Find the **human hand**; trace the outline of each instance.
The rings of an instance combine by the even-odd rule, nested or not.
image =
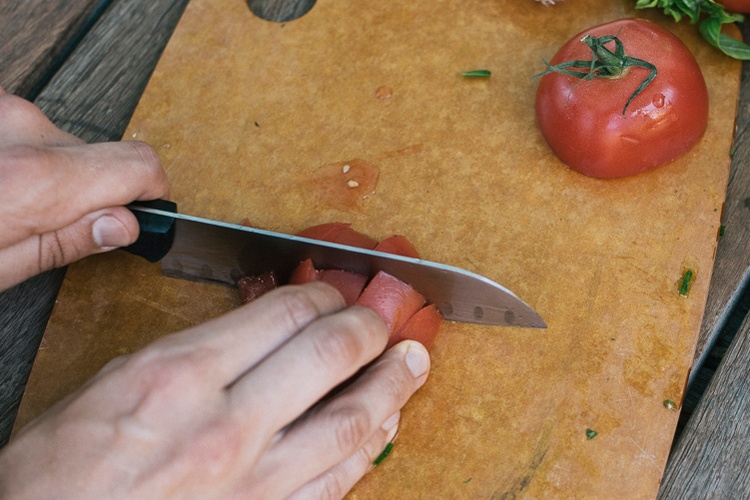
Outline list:
[[[123,205],[135,200],[155,199],[168,195],[168,181],[155,152],[147,145],[133,141],[87,145],[81,140],[55,127],[40,110],[28,101],[5,93],[0,89],[0,213],[0,292],[38,273],[68,264],[86,256],[130,244],[138,237],[138,226],[135,217]]]
[[[113,360],[89,383],[28,426],[0,455],[0,497],[12,494],[20,498],[340,498],[368,471],[372,463],[396,433],[401,407],[427,378],[430,358],[422,345],[406,340],[383,354],[360,375],[331,396],[330,391],[351,377],[383,351],[388,335],[382,320],[370,309],[357,306],[345,309],[340,293],[320,281],[297,287],[282,287],[245,306],[205,324],[159,340],[135,354]]]

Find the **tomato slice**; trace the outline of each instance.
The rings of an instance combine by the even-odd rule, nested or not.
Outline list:
[[[249,303],[270,291],[278,287],[278,279],[273,271],[269,271],[260,275],[254,276],[245,276],[238,281],[238,287],[241,301],[244,303]]]
[[[289,279],[289,284],[298,285],[317,280],[319,277],[319,271],[316,270],[311,259],[306,259],[301,261],[292,273]]]
[[[373,249],[377,245],[378,241],[370,237],[351,228],[351,224],[345,223],[336,222],[332,223],[326,223],[310,227],[298,233],[297,235],[303,237],[368,249]]]
[[[383,318],[391,335],[396,331],[414,314],[424,305],[425,301],[424,297],[408,284],[380,270],[365,288],[356,303],[373,309]]]
[[[442,316],[434,304],[430,304],[423,307],[408,319],[389,339],[387,347],[388,348],[404,340],[415,340],[423,344],[427,349],[431,348],[436,338],[443,320]]]
[[[419,253],[411,242],[405,237],[401,235],[393,235],[383,240],[375,246],[374,250],[414,258],[419,258]]]
[[[331,269],[319,271],[319,279],[332,285],[341,293],[345,300],[347,306],[354,305],[365,287],[367,280],[367,276],[361,274],[340,270]]]

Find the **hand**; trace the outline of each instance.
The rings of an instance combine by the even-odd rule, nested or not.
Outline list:
[[[134,216],[122,206],[134,200],[156,199],[168,195],[168,181],[155,152],[145,144],[134,141],[86,145],[83,141],[55,127],[37,107],[21,98],[6,94],[0,89],[0,211],[0,292],[38,273],[68,264],[86,256],[130,244],[138,237],[138,226]]]
[[[425,348],[415,341],[404,341],[386,352],[353,381],[331,395],[331,391],[372,361],[386,345],[387,331],[375,312],[363,307],[345,308],[341,294],[320,281],[297,287],[282,287],[210,323],[159,340],[138,353],[113,360],[87,385],[28,426],[0,455],[0,497],[15,495],[19,498],[340,498],[370,469],[373,461],[396,434],[401,407],[426,379],[430,362]]]

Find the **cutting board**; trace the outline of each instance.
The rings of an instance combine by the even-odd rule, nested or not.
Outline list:
[[[125,137],[147,141],[157,149],[173,185],[171,196],[185,213],[287,232],[324,222],[343,221],[379,239],[397,232],[406,235],[427,258],[479,272],[511,288],[541,314],[550,328],[534,330],[445,323],[434,348],[431,378],[404,410],[400,436],[390,457],[351,491],[351,498],[617,497],[646,498],[656,495],[679,413],[663,402],[682,400],[706,298],[727,180],[741,65],[722,56],[700,39],[694,26],[676,24],[657,13],[636,13],[630,1],[567,0],[549,8],[530,0],[450,0],[427,2],[318,2],[303,18],[280,24],[257,19],[242,0],[192,0],[144,94]],[[591,25],[638,14],[659,22],[682,38],[699,60],[709,87],[711,106],[707,134],[689,154],[656,171],[621,180],[603,181],[585,177],[563,166],[545,144],[534,121],[535,74],[566,39]],[[37,358],[18,419],[19,427],[83,383],[112,357],[133,351],[159,336],[193,325],[239,305],[235,289],[162,278],[158,267],[119,251],[92,258],[70,267]],[[687,268],[696,274],[687,298],[678,293],[680,278]],[[490,68],[491,79],[464,80],[463,70]],[[349,181],[364,170],[377,173],[376,180],[353,187]]]

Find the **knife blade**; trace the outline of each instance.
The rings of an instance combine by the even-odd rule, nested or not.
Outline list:
[[[125,250],[154,262],[161,260],[163,275],[177,278],[236,285],[239,279],[273,270],[283,283],[300,261],[310,258],[317,269],[339,269],[371,276],[381,270],[409,284],[436,306],[446,320],[489,325],[546,328],[546,324],[534,310],[511,291],[486,277],[454,266],[270,231],[177,213],[175,204],[164,199],[151,202],[139,202],[128,206],[138,220],[141,231],[138,241]]]

